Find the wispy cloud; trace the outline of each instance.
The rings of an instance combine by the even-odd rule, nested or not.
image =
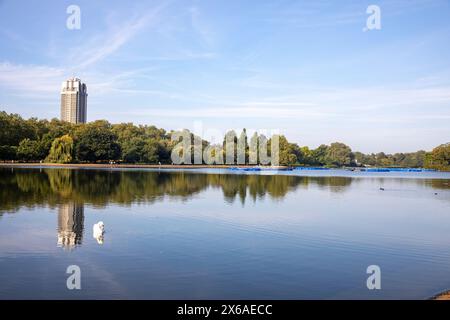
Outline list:
[[[210,46],[211,46],[215,44],[216,36],[212,31],[210,27],[205,24],[204,20],[201,15],[201,10],[197,7],[193,7],[189,8],[191,26],[195,33],[200,36],[201,40],[205,45]]]
[[[46,66],[34,65],[25,65],[15,64],[7,62],[0,63],[0,86],[17,91],[35,93],[40,92],[46,94],[53,92],[55,92],[55,84],[59,84],[66,74],[64,68],[58,68]]]
[[[187,108],[165,108],[161,106],[152,106],[142,105],[127,111],[127,113],[168,117],[203,118],[234,119],[238,118],[293,119],[337,119],[356,120],[372,122],[389,121],[388,115],[396,115],[394,121],[400,122],[423,119],[447,119],[450,115],[447,110],[443,113],[436,105],[448,105],[450,101],[450,86],[416,87],[400,86],[396,88],[373,87],[359,88],[326,88],[320,87],[304,89],[299,93],[288,95],[267,97],[254,100],[237,97],[229,97],[227,102],[223,99],[210,100],[205,106],[195,106],[195,101],[204,105],[205,97],[192,94],[188,97],[181,95],[175,95],[171,98],[189,100],[194,102],[193,106]],[[133,94],[147,94],[158,95],[162,92],[145,92],[133,91]],[[430,104],[435,108],[427,108]]]
[[[0,63],[0,87],[8,89],[11,94],[19,94],[24,97],[42,98],[46,98],[57,95],[61,81],[72,74],[73,70],[70,68],[59,68],[42,65],[25,65],[15,64],[8,62]],[[100,95],[122,90],[125,92],[128,87],[132,86],[130,82],[153,68],[141,68],[139,69],[134,69],[124,72],[118,72],[111,74],[107,74],[96,72],[85,72],[83,80],[87,81],[89,90],[95,91],[96,95]]]
[[[96,36],[88,45],[84,46],[73,55],[73,57],[80,62],[76,65],[78,69],[82,69],[92,65],[102,60],[111,55],[121,48],[141,30],[157,22],[160,11],[168,4],[165,2],[152,9],[148,12],[133,19],[127,22],[116,29],[110,30],[106,36],[106,40],[100,41]],[[100,43],[100,45],[95,45],[95,43]]]
[[[304,29],[324,28],[355,24],[364,25],[367,18],[366,9],[368,4],[356,2],[350,2],[342,1],[337,11],[332,1],[311,1],[309,2],[295,2],[284,6],[273,15],[265,19],[266,22],[285,25],[289,25],[293,27]],[[380,6],[383,17],[394,17],[402,15],[406,15],[433,7],[438,7],[442,5],[446,5],[446,0],[437,0],[433,1],[425,0],[387,0],[389,1],[378,0],[374,4]]]
[[[89,71],[82,72],[93,81],[88,84],[99,90],[98,93],[107,92],[125,83],[127,78],[131,78],[144,70],[122,72],[109,75],[94,72],[92,67],[107,57],[115,53],[136,35],[142,29],[156,22],[158,13],[163,9],[166,3],[163,4],[127,22],[119,27],[118,30],[112,29],[108,30],[106,35],[95,35],[84,45],[77,48],[67,63],[61,66],[37,65],[33,65],[17,64],[6,61],[0,63],[0,86],[7,88],[14,91],[21,92],[24,96],[31,95],[35,96],[39,93],[46,97],[50,93],[55,93],[62,80],[71,75],[79,74],[81,70],[91,67]],[[8,33],[11,38],[14,35]]]
[[[146,72],[151,71],[152,67],[146,67],[129,71],[116,73],[112,70],[100,72],[98,66],[101,62],[115,54],[141,32],[165,27],[163,11],[171,2],[163,1],[158,5],[142,13],[137,14],[123,23],[109,22],[107,30],[96,34],[92,34],[79,45],[74,44],[68,57],[64,49],[64,58],[60,57],[63,62],[60,66],[15,64],[8,61],[0,62],[0,85],[13,91],[22,92],[24,96],[31,95],[35,96],[40,93],[44,96],[55,91],[62,79],[72,75],[83,75],[83,80],[89,81],[89,88],[96,90],[96,94],[100,95],[104,93],[113,92],[150,94],[174,98],[178,95],[174,93],[169,94],[157,89],[134,88],[131,83],[141,76],[145,76]],[[193,51],[188,48],[179,47],[175,52],[172,51],[163,56],[151,57],[146,56],[144,60],[149,61],[177,61],[203,59],[210,59],[215,57],[215,53],[207,51],[199,52]],[[198,17],[198,10],[191,7],[192,27],[202,38],[207,36],[207,32],[201,27]],[[139,61],[143,61],[142,57],[135,57],[127,55],[122,63]],[[23,40],[18,34],[2,31],[9,39]],[[52,48],[56,46],[55,39],[51,38]],[[53,48],[54,53],[62,51]],[[54,56],[52,60],[58,60],[58,56]],[[114,21],[118,20],[116,16]]]
[[[351,141],[362,136],[355,137],[354,130],[367,131],[365,138],[374,130],[391,123],[390,130],[404,135],[404,145],[415,144],[405,130],[417,130],[416,138],[424,137],[431,146],[438,135],[429,136],[426,130],[436,130],[442,136],[448,136],[449,130],[444,121],[450,117],[449,45],[447,40],[450,30],[445,15],[449,7],[447,0],[393,0],[376,2],[382,9],[383,28],[380,32],[362,33],[366,20],[366,2],[344,1],[338,4],[332,1],[276,1],[244,2],[237,7],[229,2],[204,2],[183,0],[97,4],[79,1],[83,11],[83,27],[80,31],[66,31],[63,10],[59,21],[54,20],[54,7],[50,0],[38,5],[43,8],[39,23],[33,20],[33,12],[21,12],[20,4],[8,1],[8,11],[34,22],[31,28],[16,21],[5,11],[0,12],[0,103],[9,111],[21,110],[25,116],[55,116],[58,112],[60,82],[70,76],[78,76],[87,83],[89,90],[90,119],[107,118],[111,121],[129,121],[155,123],[165,118],[167,128],[197,118],[207,118],[219,126],[238,123],[253,126],[272,123],[276,126],[285,126],[294,136],[300,122],[309,128],[307,133],[313,142],[341,134]],[[428,22],[419,27],[412,22],[419,19]],[[327,132],[330,125],[336,126],[331,134]],[[43,30],[36,30],[40,22]]]

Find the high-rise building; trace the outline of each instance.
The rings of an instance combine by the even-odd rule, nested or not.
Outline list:
[[[73,123],[86,123],[87,117],[87,88],[86,84],[82,83],[80,79],[76,78],[70,78],[62,83],[61,92],[61,120]]]

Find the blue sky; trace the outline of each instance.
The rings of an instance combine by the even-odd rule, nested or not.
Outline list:
[[[36,1],[0,0],[0,109],[30,117],[48,118],[59,117],[59,91],[62,80],[74,75],[80,77],[88,86],[88,120],[106,119],[113,123],[126,122],[155,125],[167,129],[192,128],[201,120],[204,130],[253,129],[277,129],[297,144],[315,147],[322,143],[345,142],[355,150],[366,152],[404,152],[425,149],[450,141],[450,0],[338,1],[236,0],[180,1]],[[365,10],[372,3],[381,8],[381,30],[363,31],[368,15]],[[81,8],[81,30],[66,29],[67,8],[72,3]]]

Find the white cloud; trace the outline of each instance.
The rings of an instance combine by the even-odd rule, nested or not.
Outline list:
[[[55,86],[57,87],[66,74],[65,70],[62,68],[56,68],[47,66],[33,65],[19,65],[6,62],[0,63],[0,86],[16,91],[20,91],[24,93],[30,92],[31,93],[44,93],[46,94],[55,92]]]
[[[73,55],[78,61],[77,68],[82,69],[92,65],[113,54],[123,46],[141,30],[149,26],[157,21],[157,16],[166,4],[165,2],[145,14],[133,19],[122,25],[118,29],[109,30],[105,36],[106,40],[101,41],[98,36],[91,40],[88,45],[82,47]],[[95,44],[101,42],[100,46]]]
[[[196,32],[197,35],[199,35],[202,41],[205,45],[210,46],[214,45],[216,40],[216,35],[214,34],[209,26],[207,26],[201,14],[200,8],[196,7],[189,8],[189,9],[191,24],[192,29]]]

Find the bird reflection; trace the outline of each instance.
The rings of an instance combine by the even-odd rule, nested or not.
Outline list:
[[[81,245],[83,236],[84,222],[84,204],[69,203],[65,203],[60,206],[58,210],[58,239],[57,243],[59,247],[71,250],[76,246]]]
[[[96,239],[98,244],[103,244],[104,238],[104,223],[101,221],[97,222],[99,223],[94,224],[93,229],[93,238]]]

